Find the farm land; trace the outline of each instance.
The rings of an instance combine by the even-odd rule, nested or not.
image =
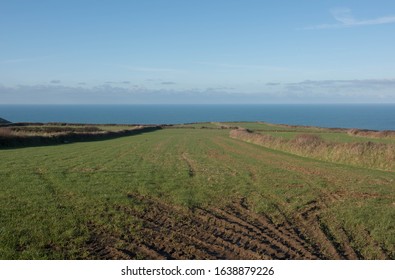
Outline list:
[[[7,124],[0,128],[0,203],[0,259],[395,259],[395,132],[385,132],[276,125],[264,123],[221,123],[217,122],[159,126],[142,126],[46,124]]]

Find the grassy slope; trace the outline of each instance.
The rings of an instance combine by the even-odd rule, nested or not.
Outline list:
[[[383,138],[351,135],[347,133],[347,130],[337,129],[333,129],[314,127],[292,126],[280,125],[265,123],[232,122],[230,123],[222,123],[231,126],[237,126],[252,130],[252,131],[263,134],[267,134],[276,137],[280,137],[286,139],[294,139],[298,135],[303,133],[307,133],[319,136],[324,140],[343,143],[358,142],[368,142],[368,141],[376,143],[391,143],[395,144],[394,138]]]
[[[338,241],[345,237],[338,233],[343,228],[348,234],[352,245],[366,258],[377,258],[377,254],[371,245],[378,243],[393,259],[395,250],[395,231],[394,227],[395,207],[395,174],[317,161],[275,151],[234,139],[229,138],[229,130],[167,129],[150,133],[104,141],[10,150],[0,150],[0,199],[2,203],[1,219],[0,258],[86,258],[86,244],[90,237],[89,224],[93,222],[107,231],[120,232],[126,227],[138,228],[124,212],[118,210],[120,206],[136,207],[126,195],[135,192],[154,196],[187,207],[226,204],[234,197],[246,197],[256,212],[264,212],[280,224],[286,215],[290,219],[312,201],[321,201],[324,206],[319,218]]]
[[[311,132],[310,134],[316,135],[322,138],[323,140],[337,142],[341,143],[362,142],[386,143],[390,143],[394,144],[395,141],[391,139],[380,138],[366,137],[359,137],[350,135],[346,133],[336,132]],[[294,139],[298,135],[305,132],[297,131],[289,131],[285,132],[277,131],[258,131],[262,134],[267,134],[276,137],[281,137],[285,139]]]

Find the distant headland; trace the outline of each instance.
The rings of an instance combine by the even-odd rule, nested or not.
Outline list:
[[[0,124],[7,124],[11,123],[11,122],[2,118],[0,118]]]

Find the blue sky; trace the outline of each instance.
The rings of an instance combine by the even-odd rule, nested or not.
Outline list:
[[[133,103],[375,103],[395,103],[395,1],[388,0],[362,1],[311,0],[285,1],[253,0],[162,0],[98,1],[78,0],[56,1],[0,0],[0,104],[58,103],[62,104]]]

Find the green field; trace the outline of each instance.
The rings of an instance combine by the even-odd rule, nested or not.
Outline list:
[[[0,259],[190,259],[194,258],[313,259],[395,259],[395,173],[312,159],[270,149],[229,137],[230,129],[222,129],[216,124],[195,124],[193,128],[170,128],[108,140],[49,146],[20,148],[0,150],[0,198],[1,202],[0,221]],[[242,127],[267,129],[271,125],[239,123]]]
[[[305,127],[297,126],[279,125],[260,122],[253,123],[243,122],[233,122],[229,123],[222,123],[229,126],[237,126],[248,129],[258,133],[271,135],[275,137],[280,137],[286,139],[292,139],[296,136],[302,133],[307,133],[321,137],[324,140],[338,142],[369,142],[367,141],[378,143],[390,143],[395,144],[395,140],[393,137],[389,138],[361,137],[348,134],[346,129],[334,129],[314,127]]]

